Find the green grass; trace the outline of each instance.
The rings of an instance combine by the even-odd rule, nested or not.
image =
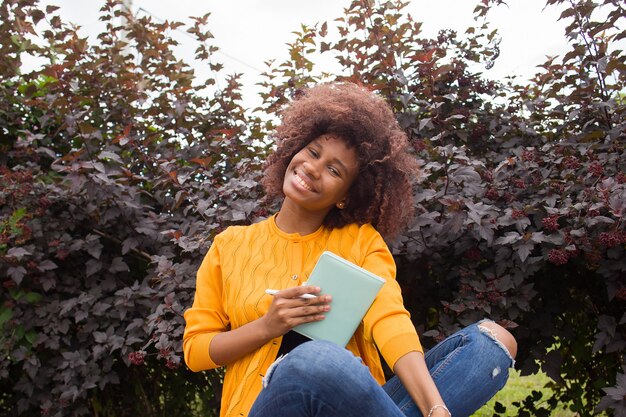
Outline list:
[[[534,390],[539,391],[543,393],[543,399],[547,399],[551,393],[549,388],[544,388],[545,384],[549,381],[549,377],[544,374],[539,374],[528,376],[520,376],[518,371],[512,370],[509,380],[504,388],[499,392],[484,406],[471,416],[474,417],[492,417],[494,414],[494,406],[497,401],[507,408],[505,416],[515,416],[517,407],[511,406],[512,402],[521,401],[529,395]],[[552,417],[576,417],[578,414],[566,409],[557,409],[552,413]]]

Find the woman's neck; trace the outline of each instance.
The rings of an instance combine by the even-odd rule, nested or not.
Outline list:
[[[318,230],[323,223],[327,213],[317,212],[307,212],[298,207],[294,207],[290,204],[283,202],[280,210],[275,220],[277,227],[285,233],[297,233],[303,236],[313,233]]]

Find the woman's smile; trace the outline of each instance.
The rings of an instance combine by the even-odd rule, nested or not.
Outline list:
[[[310,184],[310,181],[308,177],[303,173],[301,176],[298,172],[298,170],[294,170],[294,178],[297,183],[303,188],[309,191],[315,192],[316,191],[314,187]]]

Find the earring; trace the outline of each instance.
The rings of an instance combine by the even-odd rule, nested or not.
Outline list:
[[[336,204],[337,208],[339,208],[341,210],[345,208],[345,202],[343,201],[341,201]]]

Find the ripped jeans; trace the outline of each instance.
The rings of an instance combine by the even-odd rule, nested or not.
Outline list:
[[[250,417],[315,417],[361,417],[368,416],[421,417],[422,414],[396,375],[381,387],[371,375],[368,368],[349,351],[329,342],[314,341],[302,344],[278,361],[267,375],[265,387],[257,398],[249,414]],[[469,416],[484,404],[505,385],[509,374],[509,368],[514,366],[514,360],[504,346],[494,339],[489,330],[476,323],[453,334],[427,352],[425,356],[426,363],[442,397],[454,417]]]

